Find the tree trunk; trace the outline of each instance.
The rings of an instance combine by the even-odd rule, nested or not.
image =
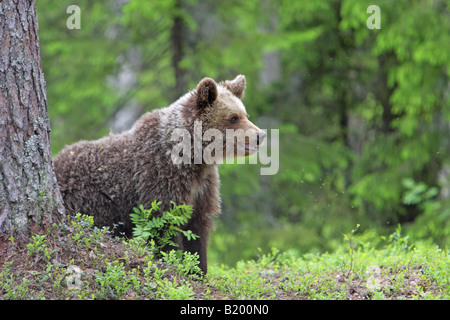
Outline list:
[[[174,69],[175,77],[175,83],[176,95],[177,97],[182,96],[185,92],[186,88],[185,79],[185,70],[179,66],[184,56],[183,49],[184,25],[183,19],[179,12],[182,10],[182,2],[179,0],[177,0],[175,4],[175,11],[173,25],[171,31],[171,43],[173,52],[172,59],[172,65]]]
[[[50,125],[47,112],[47,101],[44,76],[42,72],[38,34],[35,0],[8,0],[0,2],[0,238],[7,239],[12,235],[18,242],[28,239],[29,235],[64,213],[63,204],[54,173],[49,141]]]

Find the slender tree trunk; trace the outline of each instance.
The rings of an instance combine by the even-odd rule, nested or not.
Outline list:
[[[182,0],[176,0],[175,7],[176,13],[174,16],[174,20],[173,25],[171,31],[171,43],[173,52],[172,59],[172,65],[174,69],[175,77],[175,82],[176,96],[178,97],[184,94],[186,89],[185,78],[185,70],[180,67],[180,63],[184,56],[183,49],[184,23],[183,19],[179,12],[182,10]]]
[[[393,53],[390,53],[379,56],[379,63],[382,67],[379,72],[378,86],[375,90],[375,94],[378,101],[380,101],[383,108],[381,130],[381,132],[388,134],[395,131],[391,126],[393,120],[402,115],[397,115],[392,112],[392,105],[391,98],[396,88],[396,84],[392,88],[388,86],[388,72],[395,64],[396,59]]]
[[[47,112],[47,102],[44,75],[41,68],[41,63],[35,0],[5,0],[0,3],[0,238],[6,239],[12,235],[18,241],[27,239],[31,233],[35,232],[65,212],[53,168],[49,141],[50,125]]]

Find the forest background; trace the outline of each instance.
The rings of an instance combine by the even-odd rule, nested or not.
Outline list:
[[[96,139],[109,133],[127,130],[142,113],[166,106],[191,89],[206,75],[220,81],[246,74],[247,90],[243,100],[252,121],[262,129],[279,129],[279,171],[274,175],[260,175],[260,165],[225,164],[220,167],[222,203],[222,215],[216,219],[216,230],[210,240],[209,261],[233,265],[237,260],[255,258],[261,251],[268,252],[274,247],[299,253],[334,251],[341,243],[343,235],[360,225],[358,233],[391,234],[399,225],[410,239],[435,243],[444,248],[448,247],[450,236],[450,24],[448,2],[444,0],[388,1],[335,0],[323,1],[230,0],[225,1],[175,0],[158,1],[130,0],[97,1],[79,0],[38,0],[37,5],[42,66],[47,84],[48,109],[52,127],[51,140],[54,156],[66,145],[84,139]],[[66,11],[71,4],[80,7],[80,29],[68,29],[74,11]],[[378,5],[380,29],[371,28],[375,13],[367,10],[370,5]]]

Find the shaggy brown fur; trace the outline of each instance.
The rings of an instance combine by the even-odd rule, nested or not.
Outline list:
[[[171,159],[171,152],[176,142],[171,140],[171,134],[175,128],[186,128],[194,137],[194,121],[201,120],[203,125],[203,132],[209,128],[215,128],[225,133],[226,129],[241,128],[263,137],[263,133],[247,119],[248,116],[240,99],[243,95],[245,87],[245,76],[239,76],[233,80],[218,84],[210,78],[203,79],[194,90],[188,93],[168,107],[145,114],[136,122],[132,129],[121,134],[113,134],[95,141],[82,141],[64,148],[54,160],[56,175],[67,210],[72,213],[80,212],[93,215],[96,226],[108,226],[119,225],[119,231],[131,238],[133,226],[129,216],[133,208],[141,204],[148,209],[152,201],[157,200],[162,202],[160,210],[169,210],[172,201],[176,204],[186,204],[193,205],[193,215],[185,228],[200,236],[197,240],[188,241],[179,236],[174,240],[180,248],[200,255],[200,267],[206,274],[207,268],[206,253],[209,229],[213,228],[212,217],[220,213],[219,178],[217,164],[207,164],[203,162],[199,164],[175,164]],[[230,117],[237,117],[240,121],[231,123]],[[252,153],[246,149],[245,154]]]

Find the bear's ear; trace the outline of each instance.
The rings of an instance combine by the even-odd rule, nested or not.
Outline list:
[[[197,94],[197,99],[198,107],[201,108],[205,107],[212,104],[216,99],[218,94],[217,84],[216,83],[213,79],[209,78],[203,78],[199,83],[196,90]]]
[[[231,80],[225,81],[224,85],[237,97],[241,99],[244,95],[244,93],[246,86],[246,80],[244,75],[239,75],[233,80]]]

